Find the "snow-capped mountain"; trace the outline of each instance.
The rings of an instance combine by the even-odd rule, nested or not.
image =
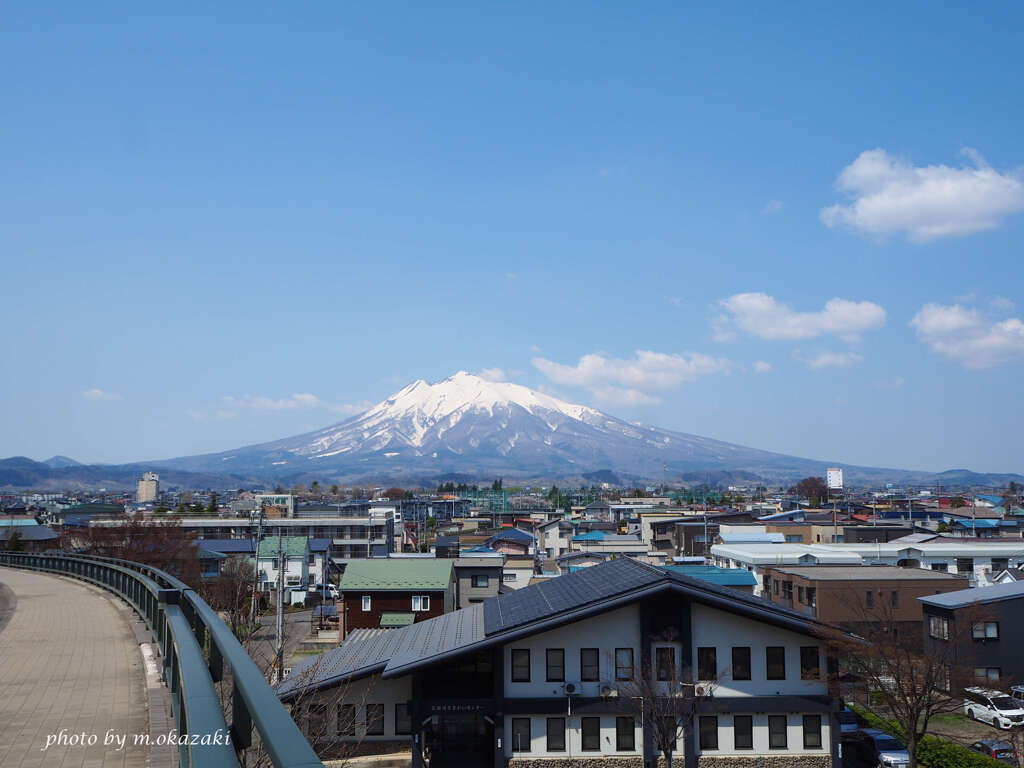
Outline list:
[[[363,413],[315,432],[226,452],[171,460],[159,464],[186,470],[283,475],[313,473],[327,479],[436,477],[445,474],[486,477],[572,478],[603,469],[648,478],[705,470],[749,471],[768,477],[804,476],[810,470],[820,473],[825,463],[794,458],[710,439],[631,423],[582,405],[575,405],[517,384],[491,381],[462,371],[433,385],[419,379]]]

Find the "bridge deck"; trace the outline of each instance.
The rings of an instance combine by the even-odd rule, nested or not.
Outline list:
[[[145,673],[136,639],[124,610],[111,595],[72,580],[0,566],[0,764],[6,768],[121,766],[144,768],[150,749],[132,744],[135,734],[149,734]],[[66,739],[96,736],[95,745],[55,743],[47,748],[47,740],[63,735]],[[103,745],[108,732],[128,738],[122,749],[117,743]]]

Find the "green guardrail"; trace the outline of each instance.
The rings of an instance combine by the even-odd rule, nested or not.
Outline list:
[[[171,696],[173,716],[178,734],[179,761],[182,768],[234,768],[244,764],[244,751],[252,746],[254,727],[271,762],[277,768],[324,768],[322,763],[250,656],[213,609],[183,582],[161,570],[132,561],[67,553],[32,553],[0,552],[0,565],[64,575],[94,584],[121,596],[145,622],[161,652],[163,677]],[[225,708],[214,684],[224,679],[225,668],[231,672],[230,707]],[[202,739],[218,732],[231,735],[229,740]]]

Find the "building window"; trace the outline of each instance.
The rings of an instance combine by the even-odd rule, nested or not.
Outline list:
[[[565,682],[565,654],[564,649],[546,649],[546,682]]]
[[[658,681],[671,681],[675,679],[676,661],[676,653],[674,647],[659,647],[655,649],[656,661],[656,677]]]
[[[779,596],[780,590],[780,581],[776,578],[773,583],[774,594]]]
[[[815,680],[820,678],[820,655],[818,646],[802,646],[800,652],[801,680]]]
[[[972,635],[974,639],[999,639],[999,626],[997,622],[979,622],[972,625]]]
[[[938,639],[947,640],[949,636],[948,619],[944,617],[932,616],[929,619],[929,633],[930,637]]]
[[[565,732],[566,722],[565,718],[547,718],[547,741],[546,748],[548,752],[561,752],[566,750],[566,743]]]
[[[738,715],[733,718],[734,749],[753,749],[752,724],[752,716],[746,715]]]
[[[615,648],[615,679],[618,681],[626,681],[633,680],[634,675],[633,660],[633,648]]]
[[[371,596],[367,595],[362,595],[362,611],[366,612],[371,610]]]
[[[766,675],[768,680],[784,680],[786,677],[785,664],[785,648],[778,646],[766,647]]]
[[[993,573],[997,574],[1007,569],[1009,564],[1008,558],[992,558],[991,564]]]
[[[511,654],[511,660],[512,674],[511,678],[512,682],[530,682],[530,649],[512,649]]]
[[[697,649],[698,675],[698,680],[717,680],[717,651],[715,647],[700,647]]]
[[[338,733],[344,736],[355,736],[355,724],[356,720],[355,705],[351,704],[341,704],[338,710]]]
[[[792,601],[793,597],[793,586],[791,581],[787,581],[782,584],[783,589],[782,598],[786,600]]]
[[[600,751],[600,717],[581,717],[581,745],[582,751]]]
[[[808,587],[807,590],[807,603],[811,608],[816,608],[816,588]]]
[[[372,703],[366,705],[366,735],[384,735],[384,705]]]
[[[803,586],[798,586],[797,590],[798,600],[799,603],[804,604],[805,602],[805,590]]]
[[[948,564],[944,562],[937,562],[931,564],[931,570],[935,571],[944,572],[948,572]]]
[[[517,573],[512,573],[506,572],[502,574],[502,578],[503,582],[509,582],[517,580]]]
[[[718,720],[717,716],[699,716],[699,746],[702,751],[718,750]]]
[[[599,649],[593,648],[582,648],[580,651],[580,657],[581,681],[598,681],[600,674]]]
[[[974,565],[973,562],[973,558],[956,558],[956,565],[957,573],[969,573],[973,572]]]
[[[407,735],[411,734],[411,720],[408,703],[397,703],[395,706],[395,735]]]
[[[1001,668],[990,668],[981,667],[975,668],[974,673],[975,677],[980,680],[984,680],[993,682],[998,681],[1001,675]]]
[[[616,751],[631,751],[635,750],[635,722],[633,717],[616,717]]]
[[[874,607],[874,595],[872,591],[868,590],[865,594],[865,606],[870,609]]]
[[[787,717],[784,715],[770,715],[768,719],[769,743],[769,749],[787,749]]]
[[[512,718],[512,750],[515,752],[531,752],[531,718]]]
[[[430,596],[412,596],[412,611],[417,612],[427,612],[430,608]]]
[[[751,651],[750,647],[732,647],[732,680],[751,680]]]
[[[822,719],[820,715],[803,715],[803,745],[804,749],[820,749],[822,746],[822,738],[821,729]]]
[[[327,719],[328,708],[326,704],[314,704],[309,707],[307,736],[313,739],[318,739],[324,736],[328,726]]]
[[[486,575],[472,575],[472,587],[477,588],[484,588],[488,587],[489,583],[489,577]]]

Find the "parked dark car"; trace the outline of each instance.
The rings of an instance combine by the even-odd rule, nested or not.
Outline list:
[[[991,739],[977,741],[970,745],[971,750],[1008,764],[1019,768],[1019,756],[1012,744],[1006,741]]]
[[[844,768],[906,768],[909,763],[909,754],[904,744],[885,732],[875,729],[864,729],[855,733],[844,736],[842,742],[842,756]]]

